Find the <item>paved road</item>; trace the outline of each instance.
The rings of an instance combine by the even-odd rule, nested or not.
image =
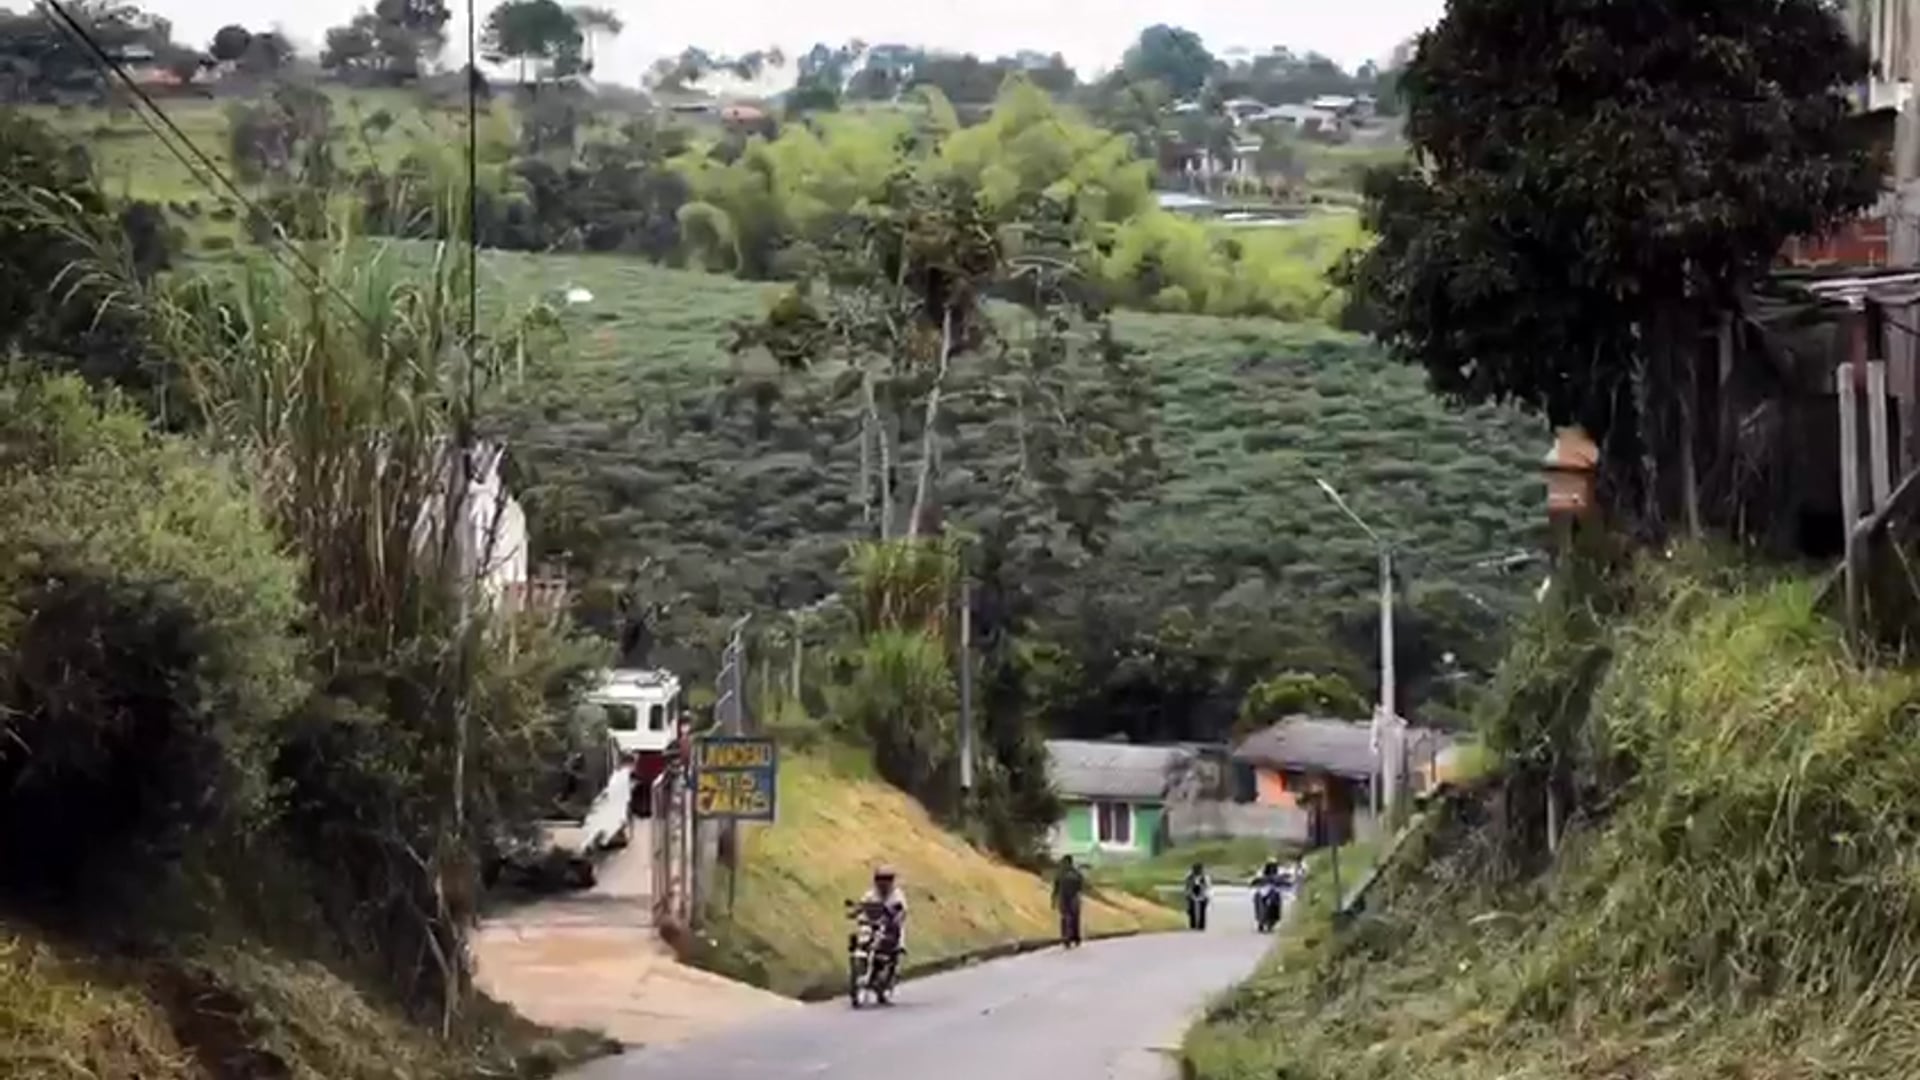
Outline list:
[[[1216,898],[1212,928],[1206,934],[1165,934],[1092,943],[1077,951],[1048,950],[904,984],[893,1007],[854,1011],[842,1000],[757,1018],[679,1045],[597,1062],[575,1075],[574,1080],[1022,1080],[1159,1080],[1176,1075],[1171,1055],[1195,1014],[1212,995],[1250,974],[1270,939],[1254,935],[1246,892],[1222,888]]]

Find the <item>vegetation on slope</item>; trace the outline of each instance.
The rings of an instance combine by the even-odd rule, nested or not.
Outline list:
[[[554,1036],[489,1005],[477,1010],[473,1030],[448,1043],[403,1020],[384,1002],[318,964],[254,944],[177,943],[167,956],[103,956],[78,943],[54,938],[23,924],[0,920],[0,1072],[12,1080],[78,1080],[95,1077],[139,1077],[143,1080],[246,1080],[269,1075],[301,1080],[462,1080],[476,1076],[549,1076],[568,1063],[607,1049],[603,1039],[581,1031]]]
[[[894,865],[909,901],[909,966],[934,962],[991,947],[1057,937],[1048,882],[987,855],[936,824],[921,805],[876,777],[861,754],[817,749],[782,757],[778,823],[771,826],[743,825],[744,845],[740,879],[733,888],[734,911],[696,958],[715,969],[789,995],[842,989],[848,919],[843,904],[866,890],[876,864]],[[1090,934],[1172,928],[1176,921],[1166,909],[1123,894],[1091,897],[1085,908],[1085,931]]]
[[[117,222],[81,173],[48,167],[58,155],[1,156],[11,171],[0,251],[8,279],[61,277],[77,287],[47,292],[11,323],[0,379],[0,490],[11,510],[0,524],[0,911],[74,945],[69,955],[183,956],[187,965],[219,962],[185,943],[218,932],[221,942],[271,942],[293,959],[233,975],[220,996],[190,998],[176,1027],[215,1023],[244,1005],[297,1025],[296,1010],[276,1008],[277,982],[325,966],[339,993],[361,984],[394,1024],[427,1020],[444,1036],[434,1053],[452,1070],[504,1028],[472,991],[465,938],[476,911],[481,849],[537,820],[539,772],[564,735],[565,701],[595,654],[557,631],[461,611],[470,579],[420,519],[424,507],[444,505],[442,449],[487,375],[450,358],[486,366],[530,339],[501,324],[499,338],[453,345],[451,309],[468,268],[446,255],[420,267],[313,250],[321,283],[262,262],[227,273],[151,275],[124,256]],[[61,332],[104,299],[121,351]],[[0,139],[33,149],[45,143],[27,124],[2,124]],[[117,375],[139,376],[154,392],[137,402],[111,384]],[[329,1076],[382,1067],[364,1057],[316,1067]],[[55,372],[78,367],[102,386]]]
[[[1279,670],[1336,671],[1371,692],[1375,561],[1367,537],[1337,513],[1313,482],[1323,476],[1403,552],[1402,681],[1411,702],[1440,698],[1443,653],[1489,670],[1497,656],[1499,617],[1524,592],[1520,584],[1470,564],[1525,543],[1540,512],[1537,426],[1498,408],[1449,411],[1424,391],[1420,378],[1356,338],[1319,328],[1260,321],[1121,313],[1114,325],[1151,382],[1161,477],[1120,507],[1110,543],[1051,583],[1057,596],[1041,617],[1053,646],[1044,656],[1068,697],[1044,706],[1072,730],[1173,734],[1160,718],[1194,716],[1197,730],[1225,733],[1247,684]],[[595,298],[565,315],[569,340],[551,368],[531,373],[501,415],[521,491],[537,523],[536,545],[580,577],[584,619],[611,628],[627,589],[662,607],[663,662],[696,665],[722,622],[748,610],[798,610],[827,594],[860,524],[856,409],[832,399],[829,376],[778,373],[764,353],[729,356],[723,347],[732,321],[763,314],[773,297],[765,288],[611,257],[496,254],[487,263],[505,295],[580,285]],[[1012,442],[962,438],[945,456],[1004,467]],[[960,485],[946,514],[964,525],[976,509]]]
[[[1920,899],[1911,869],[1920,792],[1920,731],[1911,723],[1920,687],[1912,673],[1861,665],[1815,606],[1812,583],[1651,566],[1634,580],[1627,617],[1585,647],[1607,663],[1575,732],[1593,751],[1583,790],[1608,793],[1577,826],[1548,872],[1518,859],[1513,805],[1463,803],[1423,856],[1406,860],[1350,933],[1307,932],[1288,942],[1252,981],[1217,1007],[1190,1040],[1189,1053],[1199,1077],[1544,1077],[1603,1076],[1909,1077],[1920,1054],[1913,916]],[[1551,605],[1529,639],[1563,637],[1568,613]],[[1515,664],[1567,651],[1519,648]],[[1533,681],[1509,671],[1509,688]]]

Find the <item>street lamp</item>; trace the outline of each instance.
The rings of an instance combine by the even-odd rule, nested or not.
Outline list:
[[[1375,544],[1378,555],[1380,586],[1380,691],[1373,724],[1373,749],[1376,775],[1380,777],[1386,811],[1390,814],[1395,805],[1399,779],[1400,723],[1395,706],[1396,688],[1393,613],[1392,557],[1390,547],[1379,534],[1352,510],[1338,492],[1323,478],[1315,477],[1315,482],[1341,512],[1364,532]],[[1383,767],[1380,737],[1383,723],[1386,727],[1389,741]],[[1376,816],[1382,810],[1378,802],[1382,793],[1376,788]]]

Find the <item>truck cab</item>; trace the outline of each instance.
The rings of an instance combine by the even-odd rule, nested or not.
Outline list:
[[[686,720],[685,700],[680,680],[670,672],[660,670],[614,669],[602,672],[597,684],[585,697],[585,707],[597,713],[620,752],[623,765],[630,770],[633,784],[633,806],[636,816],[648,817],[651,811],[650,794],[653,783],[680,748]]]

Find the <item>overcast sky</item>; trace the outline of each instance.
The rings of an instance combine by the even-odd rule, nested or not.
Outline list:
[[[1364,0],[1352,6],[1333,0],[1070,0],[709,0],[598,0],[621,15],[627,30],[617,41],[601,48],[596,75],[605,80],[637,84],[650,61],[693,44],[723,54],[776,45],[790,53],[818,42],[840,43],[853,38],[999,56],[1022,48],[1062,52],[1084,77],[1111,66],[1142,28],[1164,21],[1199,32],[1216,55],[1236,46],[1259,50],[1276,45],[1322,52],[1350,67],[1369,59],[1384,59],[1396,44],[1439,18],[1445,0]],[[348,21],[362,0],[143,0],[142,7],[170,19],[181,42],[204,43],[223,25],[236,22],[255,30],[280,28],[308,51],[316,51],[327,28]],[[452,0],[456,15],[450,40],[464,48],[464,1]],[[476,0],[482,22],[495,0]]]

